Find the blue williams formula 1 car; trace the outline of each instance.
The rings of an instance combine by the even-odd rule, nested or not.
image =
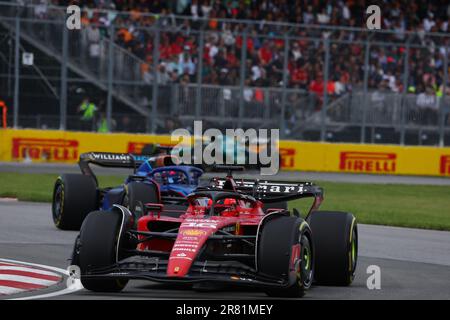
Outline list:
[[[200,178],[204,173],[202,169],[191,166],[167,166],[161,167],[152,170],[147,173],[147,177],[158,183],[160,190],[162,196],[171,196],[186,197],[198,187]]]
[[[177,165],[179,161],[176,157],[170,155],[148,156],[114,153],[92,152],[80,155],[79,166],[82,174],[64,174],[58,177],[55,183],[53,191],[52,216],[56,227],[65,230],[79,230],[84,219],[89,212],[97,210],[108,210],[115,204],[119,204],[128,208],[137,214],[144,211],[144,203],[162,203],[172,208],[174,212],[185,209],[186,204],[179,199],[191,193],[198,185],[203,171],[199,168],[181,165]],[[89,164],[105,167],[134,169],[132,174],[127,177],[121,186],[100,188],[96,177]]]

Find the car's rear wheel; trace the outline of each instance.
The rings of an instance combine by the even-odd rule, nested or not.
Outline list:
[[[92,211],[98,209],[98,195],[96,182],[92,177],[80,174],[64,174],[58,177],[54,185],[52,207],[52,216],[55,226],[60,229],[67,230],[79,230],[82,223],[87,214]]]
[[[308,219],[309,224],[313,233],[316,262],[315,269],[315,282],[320,285],[326,285],[347,286],[351,284],[354,278],[357,264],[358,250],[358,236],[356,219],[352,214],[343,212],[317,211],[311,213]]]
[[[266,218],[261,228],[257,248],[257,267],[259,273],[278,279],[284,279],[290,283],[288,287],[267,289],[266,292],[269,296],[280,297],[302,297],[306,290],[310,288],[313,279],[314,263],[314,255],[313,246],[311,240],[311,233],[308,224],[301,218],[275,214]]]
[[[123,205],[129,209],[134,215],[137,221],[139,217],[144,214],[144,204],[149,203],[159,203],[159,190],[155,184],[149,184],[142,182],[130,182],[126,187],[126,191],[123,202]]]
[[[129,280],[109,279],[89,279],[84,276],[89,271],[97,268],[106,267],[115,263],[118,261],[120,252],[119,233],[122,217],[117,211],[94,211],[87,216],[81,228],[78,247],[76,255],[79,265],[81,273],[81,282],[85,288],[92,291],[107,292],[117,292],[122,290],[126,285]]]

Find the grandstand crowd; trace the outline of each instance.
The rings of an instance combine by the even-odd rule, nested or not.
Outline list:
[[[259,87],[283,87],[285,33],[289,30],[289,36],[300,38],[289,40],[287,87],[307,90],[322,95],[325,87],[331,95],[337,95],[362,85],[364,76],[364,41],[366,34],[360,31],[342,29],[333,31],[330,49],[329,82],[324,84],[324,67],[325,47],[322,39],[329,31],[326,26],[366,28],[366,7],[375,3],[381,7],[382,29],[394,32],[374,35],[387,45],[372,45],[370,49],[368,85],[370,89],[401,93],[404,89],[403,77],[407,37],[420,47],[411,47],[409,51],[409,74],[407,86],[408,92],[423,93],[434,92],[437,96],[442,95],[445,49],[449,39],[426,34],[431,33],[449,34],[450,4],[447,0],[420,0],[416,1],[400,0],[371,1],[355,0],[177,0],[170,1],[154,0],[53,0],[52,4],[63,5],[76,4],[85,9],[103,9],[112,10],[107,13],[88,11],[83,13],[82,22],[88,29],[88,39],[94,43],[101,37],[108,34],[108,27],[113,21],[118,27],[114,36],[119,43],[143,61],[141,70],[143,79],[151,82],[153,78],[153,35],[145,27],[152,26],[158,19],[163,31],[160,38],[157,80],[163,84],[173,82],[185,84],[196,81],[199,67],[199,35],[194,31],[201,27],[206,29],[202,56],[202,83],[237,86],[240,82],[244,24],[221,19],[246,20],[256,22],[247,29],[245,72],[244,85]],[[271,22],[301,24],[305,27],[272,26]],[[324,26],[318,34],[316,29],[309,29],[313,25]],[[178,16],[189,16],[191,19],[179,19]],[[410,37],[407,31],[414,32]]]

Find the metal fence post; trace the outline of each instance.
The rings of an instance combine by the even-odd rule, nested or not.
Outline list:
[[[367,39],[365,48],[364,69],[363,90],[362,116],[362,120],[361,133],[360,143],[365,143],[366,137],[366,121],[367,103],[368,85],[369,67],[370,47],[370,43]],[[373,140],[373,133],[372,135],[372,142]]]
[[[159,26],[159,20],[157,20],[155,26],[154,32],[153,47],[153,80],[152,93],[151,112],[151,116],[149,117],[149,121],[148,125],[151,133],[155,133],[156,129],[157,119],[158,113],[157,109],[158,95],[158,74],[157,72],[159,60],[160,33],[161,30]]]
[[[108,76],[107,81],[107,104],[106,117],[108,130],[111,132],[112,130],[112,107],[113,101],[112,96],[113,92],[114,62],[114,38],[115,28],[113,24],[111,24],[109,29],[110,35],[108,50],[108,68],[107,72]]]
[[[446,105],[445,106],[446,93],[448,78],[448,44],[446,41],[445,47],[444,68],[444,74],[442,96],[440,102],[440,113],[439,134],[439,147],[443,147],[445,143],[444,139],[445,135],[444,131],[445,127]]]
[[[329,35],[326,35],[324,40],[325,52],[324,75],[323,86],[324,84],[323,99],[323,103],[321,113],[321,141],[325,141],[326,139],[326,115],[328,100],[328,80],[329,70],[330,48],[330,42]]]
[[[285,35],[285,39],[283,69],[283,85],[281,109],[280,120],[280,132],[281,130],[280,137],[284,139],[286,130],[285,123],[286,99],[287,91],[287,82],[289,81],[288,76],[288,69],[289,47],[289,39],[287,35]]]
[[[406,112],[406,96],[408,88],[409,68],[409,58],[410,42],[410,38],[408,37],[406,45],[405,56],[404,68],[403,83],[402,97],[401,112],[401,125],[400,144],[403,145],[405,144],[405,133],[406,129],[405,126],[406,118],[405,120]]]
[[[68,29],[65,24],[63,19],[62,27],[63,29],[62,46],[62,50],[61,73],[60,96],[60,130],[66,130],[66,126],[67,122],[66,120],[67,114],[67,71],[68,49]]]
[[[14,100],[13,123],[13,128],[17,128],[19,124],[19,118],[18,120],[19,112],[19,84],[20,86],[19,77],[20,61],[19,57],[20,51],[20,26],[21,26],[20,22],[19,11],[17,11],[15,22],[15,55],[14,72],[15,76],[14,83]]]
[[[201,110],[201,106],[202,98],[201,89],[203,69],[203,62],[204,40],[204,30],[201,30],[200,33],[198,58],[197,79],[196,101],[195,115],[198,120],[200,118]]]
[[[243,119],[244,111],[244,91],[245,81],[246,71],[247,49],[247,29],[245,28],[243,32],[242,39],[243,37],[241,52],[240,78],[240,95],[239,100],[238,121],[238,128],[242,128],[243,124],[242,117]]]

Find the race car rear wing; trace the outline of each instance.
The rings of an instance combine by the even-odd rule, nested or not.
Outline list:
[[[236,190],[251,195],[260,201],[269,203],[270,202],[287,201],[305,197],[323,197],[323,189],[311,182],[295,182],[279,181],[240,179],[235,179],[234,181]],[[210,185],[220,189],[227,189],[226,184],[229,179],[225,178],[213,178]]]
[[[142,155],[137,155],[126,153],[118,153],[96,152],[81,153],[78,163],[82,173],[93,177],[97,181],[96,177],[89,164],[97,165],[102,167],[119,168],[129,168],[135,171],[140,165],[146,161],[154,168],[164,166],[175,165],[179,162],[177,158],[171,155],[148,156]]]
[[[314,201],[310,211],[317,210],[323,200],[323,189],[311,182],[295,182],[279,181],[240,179],[234,179],[230,177],[226,178],[213,178],[210,182],[210,186],[219,189],[236,191],[251,195],[256,199],[264,203],[271,203],[294,200],[296,199],[312,197]]]

